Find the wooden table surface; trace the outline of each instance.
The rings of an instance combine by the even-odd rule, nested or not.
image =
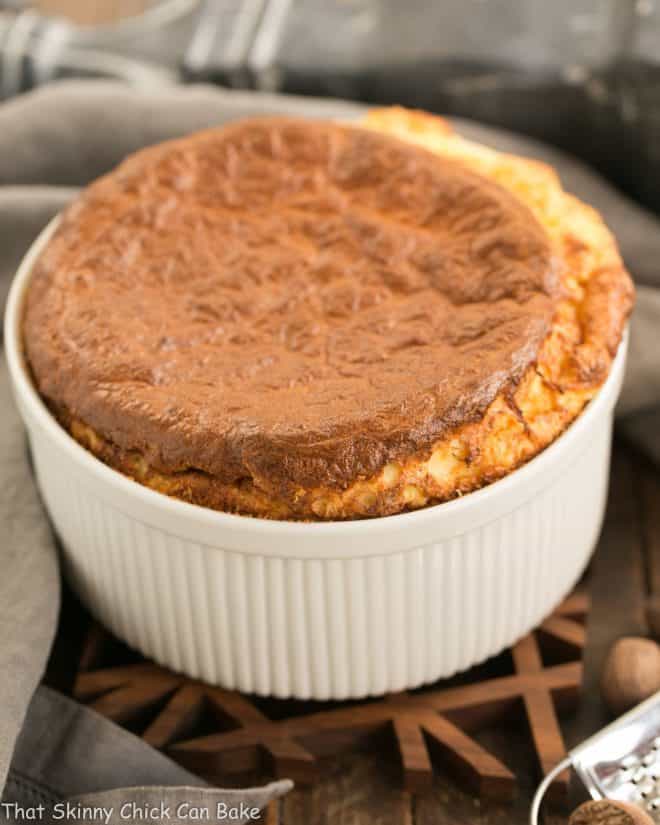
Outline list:
[[[400,765],[394,748],[376,741],[362,752],[325,759],[321,764],[321,778],[314,787],[297,789],[268,811],[267,825],[527,825],[531,796],[540,778],[526,723],[510,720],[500,727],[474,736],[521,778],[521,792],[513,805],[481,804],[444,775],[440,766],[431,791],[417,796],[401,790]],[[624,635],[645,634],[644,603],[648,592],[660,593],[660,473],[644,459],[618,443],[614,449],[609,499],[603,531],[584,583],[593,599],[587,625],[584,695],[577,710],[569,717],[562,717],[562,728],[569,747],[589,736],[609,720],[600,699],[598,685],[604,657],[613,641]],[[82,641],[80,608],[68,597],[50,671],[51,685],[70,692]],[[546,825],[566,825],[566,811],[549,814]],[[267,781],[269,775],[244,777],[243,782]],[[582,799],[576,782],[571,803],[573,807]]]

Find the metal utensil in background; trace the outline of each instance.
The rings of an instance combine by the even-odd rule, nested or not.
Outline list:
[[[62,77],[106,77],[121,80],[135,86],[146,86],[185,81],[203,81],[244,88],[255,87],[250,56],[255,46],[273,26],[273,9],[282,3],[277,0],[156,0],[143,13],[112,24],[80,26],[68,19],[43,14],[24,0],[0,0],[0,97],[6,98]]]
[[[192,38],[183,56],[183,73],[187,80],[201,80],[218,83],[232,87],[251,88],[255,87],[250,55],[262,32],[270,28],[271,9],[278,4],[264,0],[206,0],[202,6]]]
[[[150,3],[142,14],[110,24],[94,26],[80,26],[67,19],[45,15],[25,3],[12,0],[2,4],[0,12],[0,95],[5,98],[56,79],[67,77],[104,77],[118,79],[137,86],[156,86],[179,81],[181,77],[181,60],[196,25],[200,6],[199,0],[162,0]]]
[[[572,750],[567,757],[548,774],[539,787],[532,806],[530,817],[530,825],[538,825],[541,806],[545,795],[553,780],[566,769],[572,767],[580,778],[593,799],[609,799],[630,803],[647,812],[655,823],[660,823],[660,692],[653,696]]]

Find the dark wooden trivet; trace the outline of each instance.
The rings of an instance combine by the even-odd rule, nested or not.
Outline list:
[[[582,593],[574,593],[535,631],[497,660],[510,656],[509,675],[489,677],[487,666],[476,668],[457,679],[439,682],[424,689],[361,702],[325,704],[279,700],[265,700],[206,685],[146,661],[135,661],[135,656],[94,623],[87,634],[73,691],[76,698],[105,716],[139,733],[147,743],[161,750],[193,772],[213,782],[226,781],[227,776],[259,770],[264,765],[277,776],[288,776],[302,784],[312,784],[318,776],[318,759],[357,747],[376,734],[383,734],[398,749],[405,789],[420,793],[433,783],[433,759],[447,768],[481,797],[507,801],[516,796],[517,778],[497,757],[482,747],[472,735],[523,708],[541,772],[545,773],[566,755],[556,709],[574,706],[580,691],[588,598]],[[563,774],[555,783],[554,796],[564,796],[569,778]],[[512,716],[519,724],[520,714]]]

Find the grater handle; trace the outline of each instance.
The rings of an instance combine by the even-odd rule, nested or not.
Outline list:
[[[565,770],[571,767],[572,763],[571,757],[569,755],[559,763],[548,773],[539,786],[534,798],[531,809],[530,818],[530,825],[539,825],[540,820],[539,818],[541,806],[548,789],[553,781]]]

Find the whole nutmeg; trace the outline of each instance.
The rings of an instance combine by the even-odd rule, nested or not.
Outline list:
[[[622,802],[610,800],[601,800],[584,803],[570,816],[569,825],[654,825],[653,821],[649,815],[640,808]]]
[[[660,595],[654,595],[647,600],[646,607],[646,618],[649,630],[654,639],[660,640]]]
[[[608,707],[614,715],[620,715],[660,690],[660,647],[653,641],[643,638],[629,637],[618,640],[611,649],[606,660],[601,682],[602,695]]]

